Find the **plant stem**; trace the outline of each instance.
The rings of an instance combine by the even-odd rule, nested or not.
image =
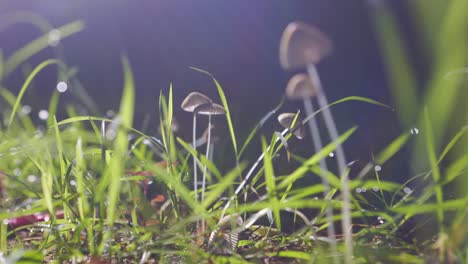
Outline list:
[[[206,149],[206,153],[205,155],[208,160],[209,158],[209,153],[211,141],[211,115],[208,115],[208,131]],[[201,199],[202,203],[204,200],[206,183],[206,178],[207,168],[206,163],[203,168],[202,188]],[[205,230],[204,224],[205,226],[205,222],[203,217],[202,221],[202,225],[201,229],[203,234]]]
[[[337,251],[337,247],[335,237],[335,231],[333,217],[333,211],[331,205],[330,197],[328,197],[330,187],[326,174],[328,170],[327,165],[325,159],[320,159],[319,164],[321,173],[322,183],[324,187],[324,193],[326,204],[326,215],[328,224],[327,229],[327,234],[330,241],[331,250],[334,254],[334,262],[339,264],[339,262],[336,256]],[[315,151],[316,152],[322,149],[323,145],[320,137],[320,133],[318,127],[317,122],[315,118],[311,118],[308,123]],[[311,116],[313,114],[314,110],[310,96],[303,100],[305,112],[306,112],[307,116]]]
[[[336,154],[338,166],[338,171],[341,178],[341,186],[343,199],[342,216],[343,214],[342,225],[345,242],[345,263],[352,263],[353,250],[352,231],[350,200],[350,195],[349,180],[346,171],[346,158],[341,144],[338,144],[336,148]],[[317,90],[317,100],[320,108],[324,108],[323,113],[324,120],[329,134],[332,141],[338,140],[338,132],[332,115],[330,109],[326,107],[328,103],[326,96],[322,88],[322,85],[315,65],[309,64],[307,68],[308,74],[314,86]]]

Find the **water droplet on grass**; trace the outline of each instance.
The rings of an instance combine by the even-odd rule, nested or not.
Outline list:
[[[38,115],[39,119],[43,120],[47,120],[49,116],[49,115],[48,111],[43,109],[44,110],[40,110],[38,113]]]
[[[331,151],[328,155],[330,156],[328,157],[334,157],[335,154],[332,152]]]
[[[24,105],[21,109],[21,113],[24,115],[28,115],[31,111],[32,110],[31,106],[27,105]]]
[[[31,183],[35,182],[37,180],[37,176],[35,175],[28,175],[27,177],[27,181]]]
[[[49,32],[48,37],[48,44],[53,47],[57,46],[60,42],[61,38],[61,34],[60,30],[57,29],[53,29]]]
[[[375,165],[374,169],[376,170],[374,171],[380,172],[382,169],[383,168],[379,165]]]
[[[4,225],[8,225],[9,223],[9,219],[4,219],[3,222]]]
[[[411,194],[413,191],[411,188],[407,187],[406,186],[403,190],[404,193],[407,194]]]
[[[375,186],[372,188],[374,192],[378,192],[379,191],[379,187]]]
[[[116,114],[114,110],[109,109],[109,110],[106,111],[106,117],[111,118],[113,118],[115,115]]]
[[[417,128],[412,128],[411,127],[410,132],[412,135],[416,135],[419,134],[419,129]]]
[[[13,170],[13,174],[16,176],[19,176],[21,173],[22,172],[21,169],[17,168]]]
[[[56,90],[57,88],[58,92],[63,93],[67,91],[68,87],[67,83],[65,82],[59,82],[56,87]]]
[[[358,189],[357,187],[355,191],[358,193],[361,193],[362,191],[362,189],[358,187]]]

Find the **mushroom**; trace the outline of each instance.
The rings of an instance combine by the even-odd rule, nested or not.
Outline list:
[[[288,25],[284,31],[280,41],[280,52],[279,56],[281,65],[285,70],[297,69],[302,67],[306,68],[311,81],[317,92],[317,99],[319,107],[323,109],[322,113],[331,140],[334,141],[338,139],[338,132],[330,110],[327,108],[328,102],[322,87],[315,65],[319,63],[322,59],[331,53],[333,46],[331,41],[328,37],[315,27],[299,22],[293,22]],[[342,183],[343,206],[342,210],[343,218],[342,222],[345,240],[346,253],[345,256],[346,262],[350,262],[352,257],[351,215],[350,204],[350,195],[349,182],[346,171],[346,160],[342,146],[338,145],[336,149],[338,168]]]
[[[311,98],[317,95],[317,92],[310,79],[306,74],[295,74],[289,81],[286,88],[286,96],[292,100],[302,100],[303,102],[306,115],[310,116],[314,113],[314,109]],[[313,116],[308,123],[315,151],[316,152],[322,149],[323,146],[316,119]],[[319,162],[320,169],[323,176],[321,177],[324,188],[324,195],[326,198],[330,190],[329,182],[325,176],[328,170],[325,159],[321,159]],[[335,229],[333,223],[333,211],[329,204],[327,206],[326,214],[328,221],[328,225],[327,230],[329,238],[335,238]],[[329,198],[327,199],[327,203],[331,203]]]
[[[285,128],[292,130],[294,135],[299,139],[303,139],[305,134],[303,125],[302,124],[298,118],[296,118],[297,114],[295,113],[283,113],[278,116],[278,122]],[[294,125],[293,123],[295,119],[297,119],[295,123]]]
[[[211,104],[212,100],[208,97],[198,92],[192,92],[182,101],[181,108],[185,111],[193,113],[193,135],[192,142],[194,150],[196,151],[196,120],[197,112],[194,110],[201,105],[207,104]],[[194,192],[195,200],[198,201],[198,190],[197,167],[197,157],[193,155],[194,182]]]
[[[298,112],[297,114],[293,113],[283,113],[278,116],[278,121],[283,127],[287,129],[292,130],[292,133],[299,139],[303,139],[304,137],[304,128],[301,121],[298,118]],[[285,148],[287,155],[287,159],[289,163],[290,160],[291,152],[287,143],[287,141],[280,132],[276,132],[277,135],[282,142]]]
[[[211,103],[207,103],[197,106],[194,111],[198,114],[203,115],[208,115],[208,128],[211,128],[211,116],[214,115],[222,115],[226,114],[225,110],[221,105],[214,103],[209,102]],[[203,171],[202,186],[201,201],[204,201],[205,190],[206,184],[206,180],[207,166],[205,165],[204,164]],[[211,129],[208,129],[207,140],[206,152],[205,156],[208,158],[210,154],[209,154],[211,142]],[[202,232],[204,232],[204,220],[202,220]]]
[[[226,113],[224,109],[221,105],[213,103],[208,103],[199,106],[195,109],[196,113],[202,115],[208,115],[207,141],[206,153],[206,157],[208,158],[210,154],[211,136],[211,129],[208,129],[212,127],[211,120],[211,116],[214,115],[223,115]],[[201,200],[202,201],[204,200],[204,196],[206,179],[206,171],[207,169],[206,164],[203,169],[202,189]]]

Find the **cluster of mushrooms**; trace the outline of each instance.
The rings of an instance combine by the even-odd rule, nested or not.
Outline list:
[[[292,132],[297,138],[302,139],[305,135],[304,125],[308,123],[315,153],[323,148],[322,138],[319,132],[317,121],[314,117],[314,106],[313,99],[315,99],[323,117],[330,141],[336,141],[339,135],[324,92],[316,67],[319,62],[331,53],[333,47],[330,39],[316,28],[301,22],[293,22],[288,25],[284,31],[280,41],[279,55],[280,63],[284,70],[296,70],[303,69],[305,73],[299,73],[293,76],[287,84],[286,93],[287,98],[293,100],[302,100],[307,118],[303,120],[297,118],[298,113],[283,113],[278,116],[278,121],[286,129],[279,134],[277,141],[282,140],[287,133]],[[346,160],[342,146],[337,143],[336,150],[336,157],[338,172],[341,178],[341,196],[343,200],[342,214],[343,218],[342,223],[346,249],[345,258],[347,262],[351,260],[352,254],[351,220],[350,213],[350,194]],[[210,138],[211,116],[225,114],[225,110],[221,105],[214,103],[210,98],[198,92],[191,92],[181,104],[182,109],[193,113],[193,148],[196,148],[196,123],[197,115],[208,115],[208,129],[206,157],[209,157],[210,149]],[[234,199],[246,185],[264,156],[263,152],[247,173],[229,201],[225,205],[221,219],[218,225],[218,229],[227,221],[224,213]],[[335,230],[333,223],[333,213],[328,199],[327,209],[328,233],[331,249],[336,252]],[[321,170],[325,197],[327,197],[330,187],[325,175],[328,171],[326,162],[322,159],[319,163]],[[198,188],[197,157],[193,156],[194,192],[195,198],[198,202]],[[201,202],[204,198],[206,175],[206,165],[203,170]],[[230,217],[240,226],[242,221],[237,217]],[[237,241],[230,236],[229,241]],[[204,231],[204,223],[201,224],[202,231]]]

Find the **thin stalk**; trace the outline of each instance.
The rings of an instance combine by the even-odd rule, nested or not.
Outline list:
[[[328,196],[330,190],[330,186],[328,181],[326,178],[326,174],[328,170],[327,165],[325,159],[321,159],[319,162],[319,165],[322,178],[322,183],[324,187],[324,195],[326,202],[326,215],[328,224],[327,231],[328,238],[330,239],[330,245],[333,253],[337,252],[337,248],[335,236],[336,232],[334,227],[333,212],[331,205],[331,197]],[[323,146],[320,135],[316,119],[312,117],[308,123],[315,151],[316,153],[323,148]],[[313,115],[314,111],[313,105],[310,97],[303,99],[304,107],[307,116]],[[335,263],[339,263],[335,254],[334,261]]]
[[[245,185],[246,185],[250,178],[254,173],[255,170],[262,161],[265,155],[265,152],[269,151],[271,146],[268,146],[266,150],[260,155],[247,173],[245,177],[241,183],[239,185],[234,192],[234,193],[227,202],[224,207],[222,211],[220,219],[224,217],[226,211],[229,207],[231,203],[243,189]],[[288,133],[289,129],[285,129],[281,132],[281,136],[283,137]],[[277,144],[276,143],[280,141],[280,137],[277,137],[273,146]]]
[[[341,185],[342,191],[343,203],[342,212],[343,216],[342,221],[342,225],[345,242],[345,263],[352,263],[353,250],[352,231],[350,200],[350,193],[349,180],[346,171],[346,158],[341,144],[338,144],[336,148],[336,154],[338,166],[338,170],[341,178],[342,186]],[[338,132],[330,110],[328,107],[328,102],[325,94],[322,88],[322,85],[315,65],[309,63],[307,70],[310,78],[317,90],[317,99],[319,107],[324,109],[322,115],[323,115],[326,127],[332,141],[338,140]]]
[[[205,156],[208,158],[209,157],[209,153],[211,142],[211,115],[208,115],[208,132],[207,139],[206,152]],[[206,178],[207,168],[206,163],[203,168],[202,188],[201,199],[202,203],[204,200],[206,183]],[[201,229],[203,234],[205,230],[205,221],[203,217],[202,220],[202,225]]]
[[[198,201],[198,190],[197,167],[197,158],[194,154],[193,158],[194,182],[194,191],[195,201]],[[197,115],[195,111],[193,114],[193,133],[192,142],[195,153],[196,151],[196,115]]]

